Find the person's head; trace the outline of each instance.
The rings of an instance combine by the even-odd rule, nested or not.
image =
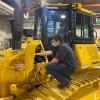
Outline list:
[[[60,46],[63,41],[63,39],[62,35],[59,34],[55,35],[53,38],[52,36],[51,43],[53,47],[57,47]]]

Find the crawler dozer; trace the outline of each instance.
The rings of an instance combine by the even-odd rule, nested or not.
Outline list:
[[[25,30],[26,38],[26,43],[22,44],[21,48],[20,50],[16,50],[8,49],[1,52],[0,53],[0,100],[100,100],[100,58],[95,42],[94,35],[92,29],[92,17],[94,14],[93,12],[83,8],[81,4],[51,4],[46,7],[38,9],[36,11],[35,16],[36,14],[35,21],[35,32],[33,36],[31,35],[29,30]],[[50,57],[44,57],[36,55],[34,54],[36,53],[44,51],[44,47],[46,51],[47,50],[51,48],[50,42],[50,38],[54,35],[57,34],[55,33],[61,34],[64,36],[65,42],[67,42],[73,49],[75,53],[77,60],[78,65],[77,66],[77,71],[71,77],[71,83],[69,88],[61,89],[57,88],[58,81],[53,78],[53,77],[46,73],[45,68],[45,64],[49,63]]]

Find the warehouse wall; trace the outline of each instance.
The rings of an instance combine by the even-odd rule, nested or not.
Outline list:
[[[10,46],[9,38],[10,40],[12,38],[11,31],[11,26],[9,21],[7,20],[0,20],[0,49],[4,49],[2,48],[5,47],[3,48],[8,47]]]

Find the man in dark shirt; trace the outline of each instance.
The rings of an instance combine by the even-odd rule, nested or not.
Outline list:
[[[39,55],[44,56],[49,55],[53,55],[53,59],[50,63],[46,65],[46,71],[59,81],[61,83],[57,86],[60,88],[69,87],[70,81],[70,75],[71,75],[75,72],[76,68],[76,62],[77,64],[76,58],[72,49],[67,43],[64,43],[62,37],[59,35],[55,35],[52,39],[51,44],[52,42],[52,46],[55,48],[51,51],[46,51],[39,53],[36,54]]]

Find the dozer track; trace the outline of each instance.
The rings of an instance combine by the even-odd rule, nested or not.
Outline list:
[[[47,86],[41,86],[37,88],[34,88],[31,92],[27,92],[20,96],[15,99],[18,100],[71,100],[70,97],[70,96],[75,95],[75,93],[79,91],[79,90],[88,86],[93,86],[95,83],[100,82],[100,69],[85,69],[87,70],[83,70],[74,74],[72,77],[72,79],[70,87],[62,90],[58,88],[57,89],[57,84],[58,84],[56,80],[54,80],[50,82],[47,84],[45,85]]]

